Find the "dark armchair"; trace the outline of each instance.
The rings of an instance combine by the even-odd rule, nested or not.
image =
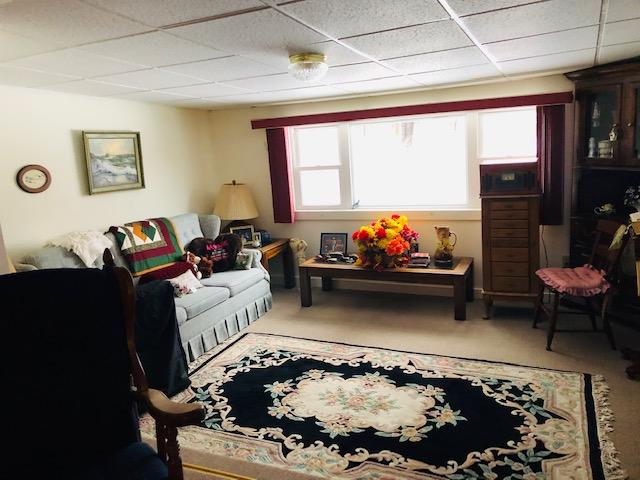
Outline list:
[[[2,343],[3,395],[7,398],[1,420],[4,440],[2,473],[13,472],[8,478],[119,479],[182,479],[182,468],[176,436],[178,427],[197,423],[205,416],[202,406],[195,404],[176,404],[159,391],[150,389],[136,353],[134,338],[135,295],[131,277],[126,269],[111,267],[103,271],[92,269],[58,269],[34,271],[0,276],[0,300],[2,307]],[[135,399],[140,401],[154,418],[157,426],[158,452],[140,441]]]

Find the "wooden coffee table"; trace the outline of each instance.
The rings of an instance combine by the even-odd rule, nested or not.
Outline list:
[[[388,269],[378,272],[350,264],[334,264],[317,262],[313,259],[308,260],[299,266],[301,303],[302,307],[310,307],[312,303],[312,297],[310,280],[311,276],[322,277],[322,289],[329,292],[332,288],[332,278],[344,278],[422,284],[452,285],[454,301],[454,319],[459,320],[466,320],[466,303],[474,300],[473,257],[456,257],[453,269],[445,269],[432,267],[424,268],[404,268]]]

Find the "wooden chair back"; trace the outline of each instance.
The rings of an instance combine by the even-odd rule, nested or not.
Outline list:
[[[606,278],[611,282],[615,281],[617,271],[621,258],[623,252],[629,239],[629,234],[625,233],[619,244],[612,246],[612,242],[618,231],[624,224],[617,221],[600,219],[597,223],[594,235],[594,242],[591,255],[589,260],[589,264],[605,272]]]

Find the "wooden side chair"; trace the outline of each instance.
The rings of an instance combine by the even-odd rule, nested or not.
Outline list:
[[[135,292],[130,274],[126,269],[112,266],[110,255],[105,254],[106,269],[59,269],[39,270],[0,276],[0,303],[3,309],[1,358],[7,403],[0,417],[0,425],[12,439],[3,446],[3,473],[10,478],[35,478],[99,480],[182,480],[183,474],[176,435],[178,427],[199,423],[205,415],[201,404],[180,404],[170,401],[163,393],[150,388],[135,350],[134,332],[135,310]],[[157,453],[140,439],[135,399],[142,402],[155,421],[157,428]]]
[[[556,326],[560,302],[564,299],[572,299],[578,301],[567,305],[574,310],[562,313],[587,314],[591,320],[593,331],[597,331],[596,316],[601,315],[604,330],[607,335],[612,348],[616,346],[609,320],[608,311],[614,296],[617,292],[617,275],[620,258],[629,238],[627,232],[620,238],[620,229],[624,227],[621,223],[609,220],[598,220],[594,234],[594,243],[588,263],[581,267],[571,268],[543,268],[535,271],[540,283],[533,324],[535,329],[541,313],[545,313],[549,320],[546,349],[551,351],[551,346],[556,330]],[[549,291],[553,297],[549,305],[544,303],[545,290]],[[612,245],[616,233],[618,238]]]

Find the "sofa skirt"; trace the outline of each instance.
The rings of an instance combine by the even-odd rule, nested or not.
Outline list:
[[[263,280],[253,286],[189,320],[180,326],[180,331],[183,348],[190,363],[208,351],[248,326],[272,308],[272,298],[269,281]]]

